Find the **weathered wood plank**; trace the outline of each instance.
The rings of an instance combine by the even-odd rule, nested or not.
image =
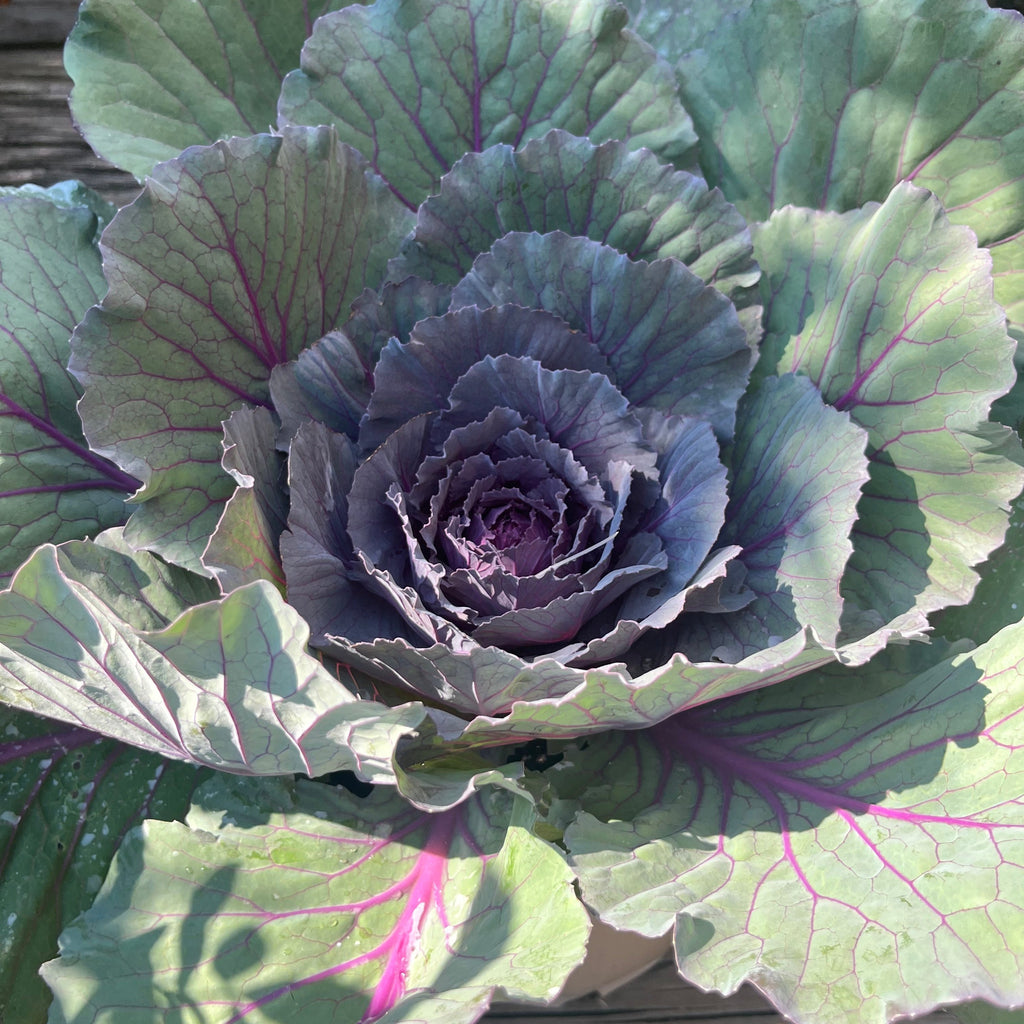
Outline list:
[[[0,47],[49,44],[59,47],[75,22],[78,5],[74,0],[9,0],[0,6]],[[5,70],[0,70],[0,76],[6,77]]]
[[[68,178],[78,178],[121,206],[135,197],[139,187],[133,178],[96,157],[74,128],[66,102],[71,84],[63,69],[60,48],[0,49],[0,185],[16,186],[31,182],[44,186]]]

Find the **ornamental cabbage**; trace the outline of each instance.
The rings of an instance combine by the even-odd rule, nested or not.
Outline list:
[[[1024,812],[1013,782],[1021,723],[1019,584],[996,579],[1018,542],[1009,513],[1024,484],[1015,363],[1024,214],[995,212],[987,197],[1017,181],[988,150],[1018,147],[1024,24],[965,0],[952,13],[924,0],[786,0],[732,4],[715,25],[677,24],[656,4],[635,11],[675,67],[626,26],[626,9],[600,0],[385,0],[275,19],[245,0],[183,0],[155,18],[156,0],[86,0],[67,50],[76,118],[96,151],[145,180],[138,198],[116,213],[81,186],[0,193],[0,314],[6,329],[1,501],[11,528],[0,568],[0,669],[14,861],[0,882],[10,924],[63,897],[75,912],[48,918],[50,1021],[154,1021],[194,1011],[217,1020],[474,1021],[495,995],[551,1001],[584,953],[591,916],[653,938],[672,932],[682,976],[725,993],[750,980],[795,1022],[882,1021],[952,1003],[1024,1004],[1024,909],[1015,895]],[[31,867],[33,776],[57,763],[68,788],[80,769],[108,796],[73,813],[76,872],[53,891],[14,890]],[[799,46],[821,87],[800,92],[788,136],[757,92],[772,75],[787,89]],[[19,966],[3,1006],[42,1021],[49,994]],[[975,170],[954,174],[964,126],[988,145]],[[880,92],[910,106],[900,135],[879,109]],[[819,53],[821,39],[842,40],[847,80]]]

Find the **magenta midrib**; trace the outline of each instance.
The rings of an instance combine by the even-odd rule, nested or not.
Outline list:
[[[0,405],[44,435],[50,438],[88,465],[98,471],[108,482],[96,484],[97,486],[130,492],[136,491],[140,484],[135,478],[123,472],[107,460],[70,438],[53,425],[19,404],[6,395],[0,393]]]
[[[404,878],[363,905],[368,906],[407,890],[406,904],[387,937],[370,950],[363,954],[281,987],[239,1009],[225,1024],[239,1024],[255,1011],[285,996],[295,990],[338,975],[364,964],[387,957],[384,969],[361,1021],[368,1024],[394,1007],[405,994],[413,926],[420,924],[431,906],[439,913],[443,926],[448,927],[442,898],[452,840],[458,815],[449,811],[432,818],[429,835],[411,870]],[[336,912],[338,907],[325,908]]]
[[[0,748],[0,765],[18,759],[24,759],[42,753],[49,753],[62,756],[77,748],[98,742],[102,737],[87,730],[73,727],[64,731],[31,738],[4,743]]]
[[[413,882],[405,908],[388,936],[377,948],[380,955],[388,955],[384,970],[362,1019],[368,1022],[376,1019],[394,1007],[404,995],[414,929],[420,928],[424,917],[432,905],[446,924],[443,902],[443,891],[456,816],[449,813],[440,816],[410,876]]]
[[[955,826],[991,829],[1013,827],[1008,823],[981,822],[946,815],[928,814],[883,806],[823,788],[809,781],[790,775],[772,763],[739,753],[725,745],[721,739],[713,741],[684,727],[673,730],[684,742],[688,758],[695,765],[710,766],[721,773],[727,762],[727,772],[744,781],[762,795],[767,791],[788,794],[827,810],[841,810],[861,815],[865,814],[914,824],[937,823]]]

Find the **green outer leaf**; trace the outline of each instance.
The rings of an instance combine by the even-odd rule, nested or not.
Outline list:
[[[591,758],[611,784],[582,799],[585,812],[565,834],[586,900],[613,925],[659,935],[675,922],[677,962],[687,980],[728,993],[750,980],[797,1024],[874,1024],[927,1011],[942,1003],[984,998],[1006,1005],[1024,1000],[1024,907],[1024,804],[1021,781],[1024,714],[1024,625],[1018,622],[983,647],[919,671],[934,656],[927,648],[901,649],[856,672],[836,669],[666,723],[648,732],[610,739],[575,757],[583,779],[594,777]]]
[[[765,378],[739,404],[736,436],[730,448],[730,498],[720,543],[741,546],[740,560],[747,570],[744,582],[757,596],[752,603],[730,615],[700,615],[701,626],[695,630],[689,617],[680,620],[681,646],[692,659],[732,661],[770,645],[773,637],[785,637],[809,626],[822,646],[835,647],[843,608],[839,584],[852,551],[850,537],[863,484],[867,481],[866,433],[843,414],[825,404],[809,379],[790,375],[780,378]]]
[[[159,161],[170,159],[189,146],[208,144],[221,138],[267,131],[275,122],[277,98],[284,75],[298,65],[301,48],[317,16],[344,5],[345,0],[93,0],[85,0],[64,51],[65,68],[75,83],[71,96],[72,114],[82,134],[101,157],[143,179]]]
[[[678,64],[684,102],[694,118],[701,141],[701,163],[707,175],[752,220],[788,204],[845,211],[883,198],[903,179],[936,192],[955,223],[969,225],[986,247],[1014,239],[1018,253],[1024,224],[1024,32],[1024,21],[1017,12],[990,10],[976,0],[777,0],[752,5],[743,16],[722,18],[717,29]],[[996,299],[1010,309],[1020,332],[1024,279],[1019,259],[1012,271],[1008,262],[997,282]]]
[[[111,289],[100,306],[91,309],[74,335],[70,367],[86,388],[80,410],[90,445],[145,482],[127,532],[132,542],[198,572],[207,572],[199,561],[234,482],[221,467],[222,421],[243,404],[266,405],[271,368],[289,360],[348,316],[349,306],[365,287],[383,279],[386,265],[413,221],[354,151],[338,144],[331,129],[287,129],[283,137],[263,135],[190,150],[155,170],[141,197],[117,215],[103,236],[104,267]]]
[[[1014,383],[1013,343],[1006,333],[1003,312],[992,299],[989,258],[966,228],[949,225],[936,198],[923,190],[901,183],[884,203],[843,215],[791,209],[780,211],[755,234],[755,251],[763,269],[766,336],[756,373],[799,372],[810,376],[830,403],[868,430],[871,479],[865,489],[853,535],[854,553],[843,581],[844,597],[873,618],[843,621],[855,636],[907,612],[925,613],[970,599],[978,577],[971,569],[999,545],[1006,529],[1008,504],[1024,484],[1019,443],[1010,430],[987,422],[991,403]]]
[[[962,1024],[1024,1024],[1024,1009],[1009,1010],[998,1008],[986,1002],[972,1002],[946,1009],[947,1013]]]
[[[526,801],[491,788],[455,810],[432,815],[411,809],[397,795],[376,790],[364,801],[325,786],[218,779],[206,787],[186,826],[152,821],[129,836],[94,906],[61,936],[61,958],[42,967],[56,998],[51,1024],[80,1021],[140,1024],[177,1019],[353,1024],[372,1019],[391,1024],[412,1021],[460,1024],[478,1020],[496,990],[518,999],[551,999],[583,955],[590,919],[572,889],[572,877],[560,852],[532,834],[533,814]]]
[[[44,188],[33,184],[26,184],[18,187],[8,186],[0,186],[0,197],[37,197],[48,201],[64,209],[72,209],[78,207],[85,207],[95,215],[97,222],[96,233],[97,237],[116,212],[116,207],[79,180],[69,179]]]
[[[123,530],[113,529],[100,534],[93,543],[65,543],[58,548],[58,562],[66,572],[87,590],[94,592],[112,612],[137,630],[158,630],[167,625],[190,606],[215,599],[218,591],[212,581],[167,563],[147,553],[134,551],[125,540]]]
[[[17,573],[9,590],[0,594],[0,698],[8,704],[90,729],[163,755],[242,774],[304,773],[314,776],[338,769],[352,769],[369,780],[394,781],[391,755],[399,737],[413,730],[424,715],[418,704],[391,709],[352,697],[306,650],[309,629],[269,582],[260,581],[238,589],[222,600],[190,607],[168,624],[149,602],[150,575],[163,573],[156,558],[142,554],[136,558],[80,542],[60,548],[42,547]],[[126,604],[132,619],[122,617]]]
[[[79,538],[125,520],[124,499],[138,483],[87,448],[75,406],[82,392],[67,370],[68,340],[77,321],[105,290],[96,238],[107,210],[101,198],[70,181],[50,191],[34,188],[0,190],[0,579],[8,576],[40,544]]]
[[[590,140],[554,130],[516,150],[504,144],[464,156],[441,181],[439,194],[428,197],[418,210],[416,229],[389,270],[396,281],[409,273],[454,284],[469,271],[477,254],[488,251],[496,240],[513,231],[544,233],[559,230],[609,245],[635,260],[678,259],[700,278],[725,293],[740,310],[757,301],[758,268],[753,259],[749,228],[738,212],[700,178],[665,164],[647,150],[634,151],[618,140],[595,146]]]
[[[663,662],[634,677],[621,664],[592,670],[571,669],[551,660],[540,659],[524,666],[518,678],[507,673],[521,692],[530,693],[530,699],[515,701],[505,716],[476,716],[467,724],[452,718],[441,739],[418,734],[405,743],[401,763],[426,769],[437,759],[443,760],[462,751],[523,742],[530,739],[565,740],[594,735],[610,728],[636,729],[655,724],[683,710],[770,685],[832,662],[836,656],[800,633],[732,665],[714,662],[692,663],[680,654],[666,656]],[[878,651],[877,643],[864,651],[855,663],[863,661]],[[558,697],[535,696],[544,692],[545,683]]]
[[[463,154],[501,143],[517,145],[557,127],[599,142],[620,137],[635,149],[645,145],[666,160],[683,159],[695,143],[688,116],[679,103],[670,69],[633,33],[621,30],[627,17],[621,7],[600,0],[380,0],[369,8],[350,7],[321,18],[302,51],[301,69],[285,77],[279,107],[281,123],[334,124],[341,138],[365,153],[399,196],[413,209],[437,188],[439,180]]]
[[[673,64],[690,51],[704,46],[708,37],[725,18],[750,7],[753,0],[715,0],[714,4],[698,0],[623,0],[623,4],[630,13],[632,27],[637,33],[654,45],[658,52]]]
[[[523,763],[515,758],[502,765],[501,748],[491,752],[491,760],[474,751],[432,759],[422,764],[402,765],[401,741],[396,759],[397,790],[412,805],[429,811],[446,810],[460,804],[476,791],[492,786],[506,789],[521,796],[524,790],[522,781],[524,773]],[[414,735],[416,740],[431,730],[424,724]],[[444,718],[446,713],[436,711],[431,714]]]
[[[1024,276],[1020,272],[1020,268],[1024,266],[1024,228],[1018,234],[1004,241],[991,244],[990,249],[993,260],[993,270],[996,299],[1006,311],[1009,322],[1009,331],[1020,344],[1024,343]]]
[[[950,640],[965,637],[976,643],[981,643],[991,638],[997,631],[1019,619],[1024,611],[1024,500],[1018,498],[1013,504],[1009,527],[1002,546],[994,552],[984,564],[978,567],[980,582],[970,602],[963,606],[946,609],[935,618],[935,631]]]
[[[223,594],[260,578],[272,582],[284,595],[284,576],[278,553],[278,541],[287,521],[288,504],[285,488],[285,459],[275,448],[278,429],[273,416],[267,409],[244,408],[233,412],[224,425],[224,447],[223,466],[236,480],[238,487],[227,503],[203,556],[203,564],[215,577]]]
[[[0,1008],[0,1017],[15,1024],[36,1024],[45,1020],[50,994],[38,975],[38,964],[56,954],[59,931],[92,903],[123,834],[146,817],[176,817],[184,815],[195,787],[208,773],[195,767],[172,763],[85,732],[0,707],[0,882]]]

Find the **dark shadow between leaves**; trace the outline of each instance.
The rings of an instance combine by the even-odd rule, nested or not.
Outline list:
[[[900,470],[887,452],[875,451],[869,454],[870,478],[857,505],[857,520],[851,535],[855,548],[842,582],[844,605],[841,642],[855,640],[921,605],[923,597],[932,585],[928,572],[932,560],[928,550],[931,540],[916,483],[910,475]],[[925,611],[932,611],[936,602],[933,598],[925,604]]]

